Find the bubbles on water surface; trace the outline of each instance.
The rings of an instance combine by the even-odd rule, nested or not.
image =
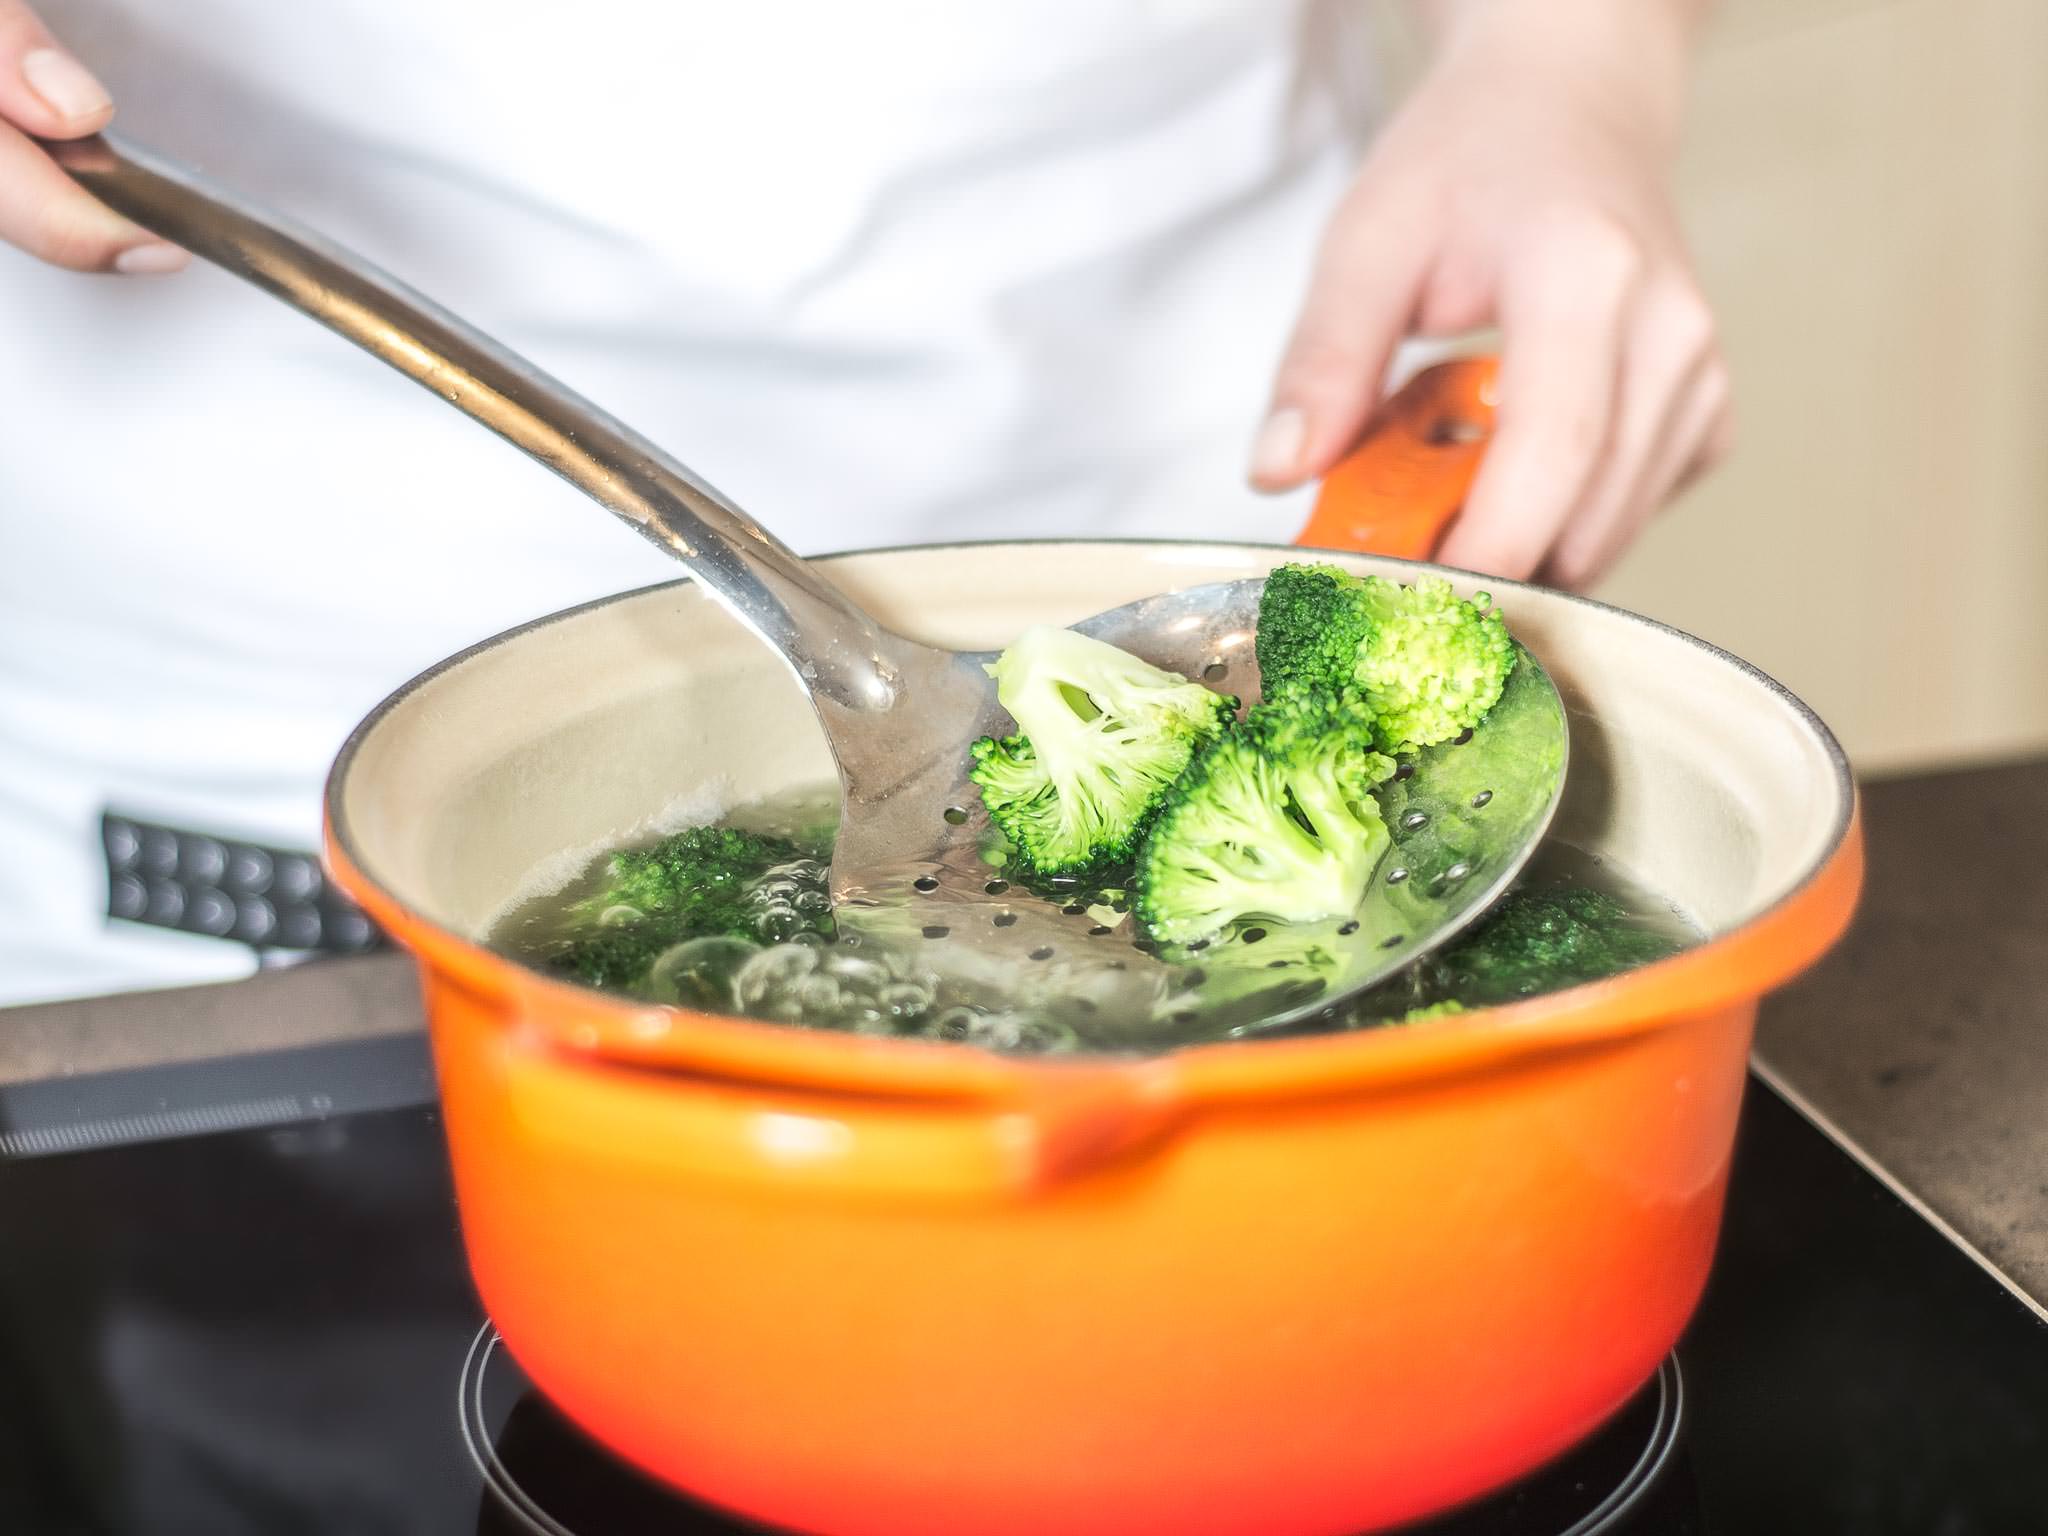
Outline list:
[[[705,936],[682,941],[657,956],[649,975],[648,992],[653,1001],[689,1008],[729,1009],[734,1006],[734,979],[747,962],[763,953],[757,946],[734,936]]]
[[[1248,927],[1169,951],[1152,942],[1130,915],[1131,892],[1064,878],[1034,892],[994,868],[974,878],[982,896],[1018,898],[1018,907],[940,912],[927,898],[904,892],[902,926],[833,920],[828,861],[830,831],[813,805],[735,816],[732,823],[784,837],[805,854],[765,868],[734,869],[731,889],[741,892],[737,934],[679,932],[630,991],[652,1002],[856,1033],[950,1041],[1012,1052],[1153,1049],[1194,1038],[1188,1028],[1208,1016],[1191,1011],[1197,990],[1207,1000],[1217,977],[1284,1007],[1298,1000],[1288,981],[1304,969],[1287,951],[1291,929]],[[493,943],[544,967],[572,903],[598,886],[609,849],[588,865],[581,881],[508,911],[494,929]],[[1032,960],[983,963],[976,954],[975,925],[1013,927],[1041,901],[1046,918],[1070,923],[1075,943],[1037,943]],[[1584,857],[1541,853],[1527,883],[1589,884],[1613,893],[1645,922],[1666,908]],[[1343,1030],[1385,1022],[1390,1005],[1367,998],[1330,1010],[1306,1027]],[[1115,958],[1127,945],[1175,964],[1172,979],[1121,991],[1140,971]],[[662,915],[622,901],[597,916],[602,927],[627,932]],[[1397,885],[1422,872],[1396,865],[1379,876]],[[1432,877],[1457,880],[1477,867],[1468,863]],[[1406,971],[1382,993],[1413,989]],[[1311,975],[1299,983],[1302,998],[1319,985]],[[1401,935],[1375,935],[1393,948],[1405,942]],[[887,909],[896,901],[857,903]]]

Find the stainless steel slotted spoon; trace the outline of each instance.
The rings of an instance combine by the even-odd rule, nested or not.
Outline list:
[[[995,653],[946,651],[887,630],[681,462],[467,324],[348,251],[238,200],[186,169],[104,137],[43,146],[78,183],[122,215],[260,287],[375,355],[555,471],[681,561],[710,594],[786,661],[814,706],[840,775],[841,811],[831,882],[842,933],[917,946],[919,960],[992,1008],[1020,1008],[1067,1023],[1094,1045],[1139,1047],[1224,1037],[1298,1021],[1388,977],[1455,933],[1510,883],[1544,833],[1561,793],[1567,742],[1564,710],[1548,677],[1525,651],[1482,731],[1411,757],[1381,797],[1394,842],[1356,914],[1317,924],[1245,924],[1205,945],[1169,953],[1142,942],[1116,895],[1071,885],[1031,891],[1006,876],[966,769],[972,739],[1013,729],[984,669]],[[1258,693],[1253,641],[1260,584],[1249,579],[1145,598],[1074,626],[1156,664],[1250,700]],[[1470,452],[1469,435],[1452,428],[1431,435],[1450,453]]]

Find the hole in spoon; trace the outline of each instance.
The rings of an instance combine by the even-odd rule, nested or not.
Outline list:
[[[985,893],[992,895],[999,895],[1005,893],[1009,888],[1009,883],[1005,880],[999,878],[989,880],[984,887]]]
[[[1337,931],[1340,936],[1349,936],[1358,932],[1361,924],[1355,920],[1350,920],[1341,925]]]
[[[1015,913],[1005,911],[997,914],[992,919],[993,926],[1004,928],[1014,925],[1018,920]]]
[[[1472,797],[1470,804],[1475,809],[1482,808],[1490,802],[1494,793],[1490,790],[1483,790]]]
[[[1035,961],[1042,961],[1051,958],[1054,952],[1052,946],[1040,946],[1029,951],[1029,958]]]
[[[949,927],[942,925],[926,925],[921,930],[923,937],[929,940],[936,940],[945,938],[949,933]]]
[[[1261,927],[1254,926],[1245,930],[1241,936],[1241,941],[1247,944],[1256,943],[1266,937],[1267,931]]]
[[[916,878],[913,882],[913,886],[918,892],[927,894],[937,890],[939,883],[937,879],[928,875]]]
[[[943,818],[946,823],[956,826],[965,824],[968,819],[968,811],[962,806],[952,806],[945,809],[943,813]]]
[[[1208,663],[1203,669],[1201,675],[1203,682],[1214,682],[1219,681],[1229,673],[1229,665],[1226,660],[1219,658]]]

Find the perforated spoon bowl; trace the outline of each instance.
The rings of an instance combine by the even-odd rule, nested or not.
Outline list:
[[[1454,934],[1513,879],[1545,831],[1563,787],[1566,723],[1554,686],[1523,651],[1506,694],[1471,741],[1420,752],[1382,796],[1394,844],[1355,915],[1320,924],[1239,928],[1200,952],[1160,953],[1076,887],[1037,897],[1005,881],[965,768],[971,740],[1011,729],[985,668],[994,653],[947,651],[893,632],[865,613],[751,517],[666,452],[471,326],[348,251],[215,187],[190,170],[105,137],[43,146],[73,178],[119,214],[243,278],[362,347],[555,471],[679,560],[717,601],[783,659],[813,704],[837,768],[842,800],[831,882],[842,934],[919,945],[921,960],[996,1007],[1021,1006],[1082,1028],[1093,1044],[1136,1047],[1208,1039],[1299,1020],[1389,976]],[[1245,580],[1163,594],[1098,615],[1074,627],[1247,700],[1258,692],[1252,645],[1260,583]]]

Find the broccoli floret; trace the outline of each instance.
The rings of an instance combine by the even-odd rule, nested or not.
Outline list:
[[[562,936],[545,959],[547,970],[587,986],[613,991],[635,991],[644,983],[656,957],[673,941],[667,925],[645,919],[635,922],[588,929]]]
[[[1270,571],[1262,587],[1255,639],[1255,654],[1267,700],[1297,686],[1349,691],[1358,651],[1375,630],[1376,610],[1364,600],[1368,590],[1363,579],[1332,565],[1288,564]]]
[[[1437,1018],[1459,1015],[1467,1011],[1464,1004],[1455,999],[1446,999],[1435,1003],[1411,1008],[1401,1016],[1400,1023],[1415,1023]]]
[[[1197,756],[1165,804],[1139,855],[1135,910],[1152,938],[1176,944],[1203,939],[1246,917],[1301,922],[1354,911],[1390,838],[1370,791],[1394,772],[1393,761],[1374,750],[1368,721],[1327,692],[1298,690],[1252,711],[1244,723]]]
[[[1030,628],[988,669],[998,682],[998,698],[1020,727],[1017,735],[974,742],[970,773],[995,824],[1008,838],[1024,873],[1048,877],[1111,868],[1129,861],[1159,802],[1196,752],[1234,718],[1236,701],[1171,672],[1163,671],[1103,642],[1052,626]]]
[[[1445,579],[1424,575],[1411,587],[1376,576],[1358,576],[1327,565],[1288,565],[1272,571],[1263,586],[1255,647],[1267,699],[1301,687],[1335,688],[1356,699],[1373,718],[1376,744],[1386,752],[1433,745],[1477,725],[1499,697],[1514,662],[1512,643],[1499,613],[1487,601],[1459,599]]]
[[[549,971],[603,989],[644,993],[654,959],[683,938],[713,935],[756,941],[789,938],[807,929],[829,936],[832,928],[822,863],[801,860],[799,847],[787,839],[735,828],[710,826],[686,829],[645,848],[616,851],[607,858],[598,888],[567,906],[534,957]]]
[[[702,826],[678,832],[646,848],[615,851],[610,857],[601,887],[569,908],[571,922],[619,924],[641,918],[679,918],[695,931],[742,931],[746,923],[745,903],[748,890],[765,869],[797,858],[796,846],[785,839],[728,827]]]
[[[1673,936],[1644,924],[1610,896],[1591,887],[1571,886],[1513,891],[1463,935],[1418,967],[1417,984],[1432,997],[1456,996],[1472,1007],[1500,1003],[1598,980],[1675,953],[1682,946]]]

